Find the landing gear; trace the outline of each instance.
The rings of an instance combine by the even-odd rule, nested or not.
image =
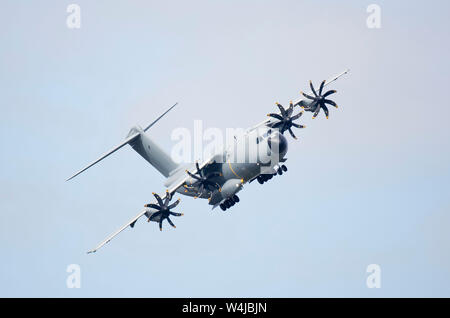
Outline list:
[[[278,175],[282,175],[284,173],[282,172],[287,172],[288,168],[284,165],[280,166],[279,166],[275,173],[271,174],[263,174],[258,176],[257,179],[260,184],[262,184],[266,182],[271,179],[278,174]]]
[[[240,201],[239,197],[237,195],[233,195],[233,196],[227,199],[222,203],[220,204],[220,208],[224,211],[228,209],[233,206]]]
[[[271,174],[265,174],[258,176],[257,179],[260,184],[262,184],[273,178],[273,175]]]
[[[277,173],[280,175],[284,174],[283,173],[283,172],[287,172],[288,169],[287,168],[285,165],[282,165],[282,166],[278,168]]]

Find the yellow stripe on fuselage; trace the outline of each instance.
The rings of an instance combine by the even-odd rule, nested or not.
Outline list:
[[[232,172],[238,179],[242,179],[242,177],[238,176],[233,169],[231,165],[231,162],[229,162],[229,167]]]

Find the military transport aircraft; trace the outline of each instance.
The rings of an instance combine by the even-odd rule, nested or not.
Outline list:
[[[312,112],[314,119],[322,109],[327,119],[329,115],[328,105],[338,108],[337,103],[326,98],[337,91],[333,90],[323,92],[323,88],[348,72],[347,70],[320,84],[316,90],[310,80],[311,94],[300,93],[304,96],[295,102],[291,101],[289,107],[285,108],[281,104],[276,103],[280,112],[267,114],[268,118],[262,122],[248,129],[243,136],[235,137],[234,146],[225,148],[204,161],[184,165],[175,163],[170,156],[151,139],[145,132],[173,108],[178,104],[175,104],[144,129],[138,126],[132,128],[124,141],[66,180],[67,181],[75,177],[111,154],[128,144],[163,175],[166,179],[165,186],[168,190],[161,196],[153,192],[156,202],[146,204],[144,209],[127,223],[88,253],[92,253],[96,251],[129,226],[133,228],[137,220],[143,216],[147,218],[148,222],[153,221],[158,223],[161,231],[164,219],[172,226],[176,227],[169,217],[184,215],[171,211],[179,204],[180,198],[171,204],[174,192],[193,197],[207,199],[214,208],[218,206],[224,211],[235,205],[240,200],[237,194],[245,184],[257,180],[261,185],[278,174],[282,175],[288,169],[285,165],[288,142],[283,133],[288,132],[293,138],[297,139],[292,129],[305,127],[294,122],[301,117],[304,111]],[[297,105],[304,110],[294,115],[294,109]],[[238,146],[243,144],[244,151],[237,151]],[[253,147],[257,151],[250,151]]]

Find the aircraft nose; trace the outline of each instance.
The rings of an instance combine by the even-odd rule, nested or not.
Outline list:
[[[287,139],[281,134],[277,132],[268,138],[268,144],[270,149],[275,152],[281,154],[279,155],[283,155],[287,153],[288,145]]]

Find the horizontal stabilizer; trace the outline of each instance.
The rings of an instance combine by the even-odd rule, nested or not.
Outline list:
[[[68,181],[72,179],[86,170],[100,161],[110,155],[124,146],[139,136],[141,134],[138,132],[129,137],[124,141],[120,144],[115,147],[111,150],[103,155],[98,159],[94,161],[84,168],[82,169],[66,180],[67,181]]]
[[[177,102],[155,120],[144,129],[144,133],[145,132],[150,128],[165,115],[171,110],[179,103]]]

